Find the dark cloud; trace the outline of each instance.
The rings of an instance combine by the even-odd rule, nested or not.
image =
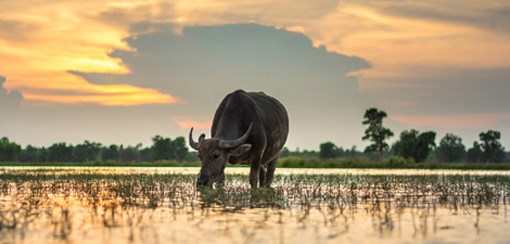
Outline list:
[[[21,113],[19,104],[23,100],[22,96],[19,92],[15,91],[8,92],[4,87],[5,77],[0,76],[0,138],[16,131],[14,128],[19,120],[19,114]]]
[[[292,118],[293,145],[316,145],[326,139],[333,139],[341,143],[350,144],[359,140],[358,135],[349,132],[349,136],[342,136],[347,131],[361,131],[359,119],[366,104],[366,99],[362,98],[358,90],[358,80],[350,73],[370,67],[367,61],[360,58],[329,52],[323,47],[314,47],[310,39],[304,35],[270,27],[252,24],[241,24],[218,26],[205,26],[185,27],[179,35],[168,25],[151,25],[146,23],[136,26],[137,30],[143,33],[128,37],[126,41],[134,51],[115,50],[111,53],[112,57],[119,58],[132,72],[128,75],[93,74],[74,72],[89,81],[97,83],[126,83],[139,86],[155,88],[175,95],[181,99],[182,103],[174,108],[169,116],[191,118],[199,120],[211,119],[217,105],[227,93],[240,88],[247,90],[264,91],[282,100],[287,106]],[[145,33],[143,27],[153,30]],[[327,131],[322,128],[332,128]]]
[[[23,98],[21,94],[17,91],[13,91],[9,92],[4,88],[4,84],[6,79],[2,76],[0,76],[0,110],[2,113],[6,112],[10,112],[14,110],[19,104]]]

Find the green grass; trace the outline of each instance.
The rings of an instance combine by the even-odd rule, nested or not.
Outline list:
[[[277,167],[282,168],[347,168],[370,169],[443,169],[466,170],[510,170],[510,163],[467,163],[463,162],[457,163],[434,163],[430,162],[422,163],[409,162],[400,158],[391,158],[387,159],[382,162],[373,161],[365,158],[343,159],[324,160],[316,158],[309,158],[287,157],[279,160]],[[201,162],[188,162],[162,161],[160,162],[86,162],[81,163],[73,162],[45,163],[31,163],[9,162],[0,162],[0,166],[25,166],[29,167],[38,166],[63,167],[75,166],[82,167],[172,167],[199,167]],[[246,165],[229,165],[229,167],[246,167]]]

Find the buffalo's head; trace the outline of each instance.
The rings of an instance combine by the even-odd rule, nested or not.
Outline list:
[[[222,184],[224,180],[224,170],[227,162],[229,161],[230,157],[239,157],[247,152],[251,149],[252,145],[246,143],[252,129],[252,123],[245,133],[239,138],[231,140],[227,140],[215,138],[205,139],[205,134],[200,135],[198,143],[193,140],[193,127],[189,134],[189,143],[192,148],[198,151],[198,156],[202,162],[202,166],[197,181],[197,186],[212,186],[213,183],[218,183]]]

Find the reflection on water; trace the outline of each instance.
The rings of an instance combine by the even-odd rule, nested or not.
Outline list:
[[[278,168],[277,173],[281,175],[301,174],[322,175],[483,175],[496,176],[494,175],[510,176],[510,171],[498,170],[449,170],[433,169],[435,170],[422,169],[418,170],[414,169],[331,169],[309,168]],[[34,167],[28,166],[15,166],[13,167],[0,167],[0,172],[9,172],[16,171],[46,173],[56,174],[61,173],[74,173],[111,174],[131,174],[135,173],[156,174],[198,174],[200,168],[196,167],[68,167],[64,166],[54,167],[42,167],[38,166]],[[247,175],[249,172],[249,167],[226,167],[226,174],[243,174]]]
[[[474,243],[509,242],[510,238],[507,210],[510,198],[510,176],[507,172],[453,171],[381,170],[280,170],[272,189],[251,190],[247,182],[246,168],[229,168],[225,188],[196,191],[194,181],[197,168],[57,168],[2,168],[0,172],[0,243],[128,243],[132,242],[157,243],[189,243],[194,242],[221,243],[332,243],[343,242],[366,243],[403,243],[420,241]]]

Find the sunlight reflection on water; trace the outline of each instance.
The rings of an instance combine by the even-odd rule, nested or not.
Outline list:
[[[275,174],[286,175],[296,174],[317,175],[404,175],[457,175],[469,175],[476,176],[491,175],[510,176],[510,171],[500,170],[440,170],[418,169],[327,169],[305,168],[278,168]],[[131,174],[136,173],[159,174],[198,174],[200,167],[64,167],[57,167],[37,166],[33,167],[17,166],[12,167],[0,167],[0,172],[5,171],[34,171],[58,173],[67,173],[71,172],[82,173],[91,173],[98,174],[102,173],[107,174]],[[226,167],[226,174],[237,174],[246,175],[250,172],[248,167]]]
[[[247,181],[248,168],[227,168],[228,180],[223,190],[197,191],[194,184],[199,168],[111,167],[5,167],[0,169],[0,243],[66,243],[209,243],[412,243],[416,242],[439,243],[505,243],[510,241],[508,206],[510,202],[510,172],[500,171],[340,169],[278,169],[273,190],[251,191]]]

